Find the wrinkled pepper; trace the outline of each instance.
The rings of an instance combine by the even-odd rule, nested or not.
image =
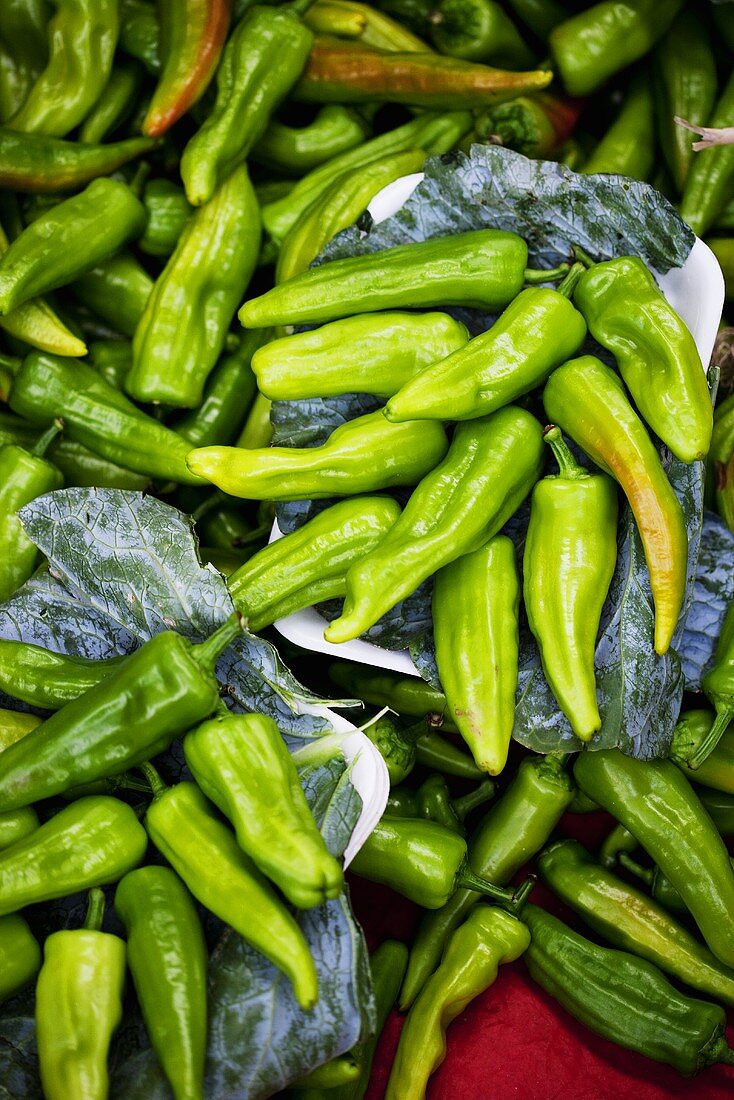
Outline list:
[[[127,162],[153,149],[153,142],[144,137],[136,137],[115,143],[97,145],[50,139],[40,134],[17,133],[7,129],[0,129],[0,187],[21,192],[38,193],[52,193],[74,190],[101,176],[108,176]]]
[[[619,863],[625,870],[646,884],[653,898],[657,902],[666,910],[680,914],[689,916],[689,910],[680,893],[670,881],[657,866],[650,867],[642,866],[625,852],[619,854]]]
[[[25,99],[31,87],[48,60],[48,45],[46,26],[49,16],[49,11],[46,0],[6,0],[0,12],[0,51],[7,55],[0,64],[8,82],[7,93],[0,116],[5,120],[14,115]]]
[[[167,179],[152,179],[145,184],[141,198],[147,214],[146,228],[138,243],[138,247],[147,254],[166,258],[172,254],[192,213],[192,208],[180,186]]]
[[[119,46],[126,53],[142,62],[148,72],[156,76],[160,71],[160,27],[155,6],[147,0],[119,0],[120,27],[119,34]]]
[[[535,64],[535,57],[512,21],[499,4],[491,0],[440,0],[431,16],[431,39],[436,48],[443,54],[469,61],[503,66],[509,69],[532,69]]]
[[[368,125],[355,109],[335,104],[328,104],[319,109],[314,119],[303,126],[291,126],[272,116],[262,135],[253,145],[250,156],[253,161],[290,176],[302,176],[326,162],[361,145],[367,138],[369,131]]]
[[[734,795],[734,727],[727,723],[716,744],[694,770],[690,762],[695,759],[703,743],[709,737],[716,716],[706,709],[689,710],[681,714],[674,730],[669,756],[693,782]]]
[[[69,654],[58,653],[30,643],[7,639],[0,639],[0,689],[7,694],[32,706],[50,710],[57,710],[99,684],[112,672],[124,664],[125,657],[110,658],[106,660],[93,660]],[[3,454],[0,450],[0,467]],[[34,560],[37,552],[33,546]]]
[[[437,822],[462,836],[466,835],[464,820],[471,813],[494,797],[495,784],[487,778],[473,790],[458,798],[452,797],[445,779],[442,775],[431,774],[415,791],[403,786],[393,787],[388,798],[385,815],[398,817],[423,818]]]
[[[41,949],[24,918],[19,914],[9,914],[0,918],[0,1004],[12,997],[32,982],[40,970],[42,959]]]
[[[475,121],[477,137],[482,141],[493,143],[498,139],[504,145],[530,157],[536,158],[558,153],[569,139],[581,112],[582,101],[559,96],[549,92],[541,92],[530,96],[519,97],[479,113]]]
[[[316,0],[305,14],[304,21],[316,33],[358,39],[363,44],[385,50],[408,52],[430,52],[430,47],[403,25],[403,21],[397,21],[369,4],[351,0]]]
[[[132,337],[141,318],[154,285],[153,279],[131,253],[123,250],[112,256],[103,259],[70,284],[71,291],[84,305],[126,337]]]
[[[252,355],[263,343],[267,336],[263,330],[255,330],[244,335],[239,347],[229,355],[222,355],[207,379],[200,406],[175,423],[175,431],[194,447],[224,445],[233,442],[256,393],[257,385],[251,366]]]
[[[722,145],[696,152],[686,179],[679,208],[681,216],[698,236],[703,236],[714,223],[730,199],[734,173],[734,145]],[[732,73],[706,123],[708,127],[716,128],[730,126],[734,115],[734,73]]]

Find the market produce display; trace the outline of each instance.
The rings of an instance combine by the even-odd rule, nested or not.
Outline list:
[[[374,0],[3,0],[0,4],[0,992],[0,1093],[29,1100],[361,1100],[520,1095],[539,1100],[573,1044],[603,1070],[599,1094],[626,1097],[620,1065],[634,1075],[636,1095],[723,1098],[734,1081],[726,1011],[734,1006],[734,434],[734,330],[726,326],[734,282],[734,4],[725,0]],[[565,1042],[496,1086],[493,1062],[512,1029],[511,982],[521,982]],[[489,1009],[479,1080],[463,1081],[454,1052],[475,1004]]]

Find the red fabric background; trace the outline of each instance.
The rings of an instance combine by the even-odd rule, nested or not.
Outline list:
[[[597,1100],[664,1100],[681,1097],[698,1100],[731,1100],[734,1095],[734,1067],[714,1066],[692,1079],[683,1078],[674,1070],[604,1040],[578,1023],[531,981],[522,961],[502,967],[497,982],[468,1006],[449,1028],[447,1058],[432,1078],[427,1092],[430,1100]],[[352,877],[351,888],[355,910],[365,930],[370,950],[387,937],[410,941],[420,915],[418,909],[389,890]],[[367,1100],[382,1100],[403,1018],[394,1010],[380,1039]],[[610,819],[602,814],[564,816],[560,831],[595,849],[610,827]],[[582,926],[540,884],[533,893],[533,901],[548,907],[583,931]],[[734,1026],[728,1028],[729,1043],[734,1046]]]

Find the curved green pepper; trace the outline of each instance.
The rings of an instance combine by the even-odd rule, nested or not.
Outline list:
[[[700,767],[717,744],[734,716],[734,603],[732,603],[727,612],[717,644],[714,656],[714,663],[704,676],[702,682],[702,689],[715,707],[716,717],[708,732],[695,751],[688,757],[688,767],[695,769]]]
[[[388,715],[384,715],[375,722],[367,724],[364,728],[365,735],[377,746],[387,765],[391,781],[397,783],[407,776],[416,763],[431,770],[471,781],[483,778],[484,773],[477,766],[472,757],[433,729],[423,720],[405,728]],[[423,685],[430,692],[434,691],[427,685]],[[401,690],[400,694],[405,695],[407,691]]]
[[[126,53],[142,62],[149,73],[158,74],[160,70],[160,28],[155,6],[145,0],[119,0],[120,25],[119,38],[119,45]]]
[[[306,940],[293,917],[249,858],[239,847],[234,835],[215,813],[197,786],[189,781],[167,788],[146,764],[145,771],[153,788],[154,798],[146,814],[145,824],[153,842],[184,881],[195,898],[242,936],[245,941],[263,954],[291,980],[296,1000],[305,1010],[314,1006],[318,995],[316,968]]]
[[[102,142],[108,134],[113,131],[132,113],[142,80],[142,69],[133,61],[114,67],[96,103],[85,119],[79,133],[80,141],[94,143]]]
[[[368,4],[352,0],[317,0],[307,10],[304,20],[318,34],[332,34],[339,37],[356,38],[363,44],[386,50],[408,52],[430,52],[429,46],[399,22]]]
[[[445,695],[418,677],[402,675],[385,670],[377,670],[368,666],[351,664],[344,662],[334,662],[329,667],[329,676],[338,686],[367,703],[380,708],[386,707],[400,715],[419,718],[427,717],[430,725],[455,732],[455,727],[451,721]]]
[[[703,236],[714,223],[729,201],[734,177],[734,145],[722,145],[696,152],[685,182],[679,209],[681,216],[691,227],[698,236]],[[734,75],[732,73],[706,123],[708,127],[716,128],[730,126],[734,112]]]
[[[40,824],[37,814],[32,807],[24,807],[18,810],[0,813],[0,850],[7,849],[20,840],[26,837],[36,830]]]
[[[23,712],[0,709],[0,753],[6,749],[41,724],[42,719],[35,715]]]
[[[491,0],[440,0],[431,16],[431,40],[441,53],[469,61],[500,65],[510,69],[530,69],[536,64],[533,53],[526,44],[512,21],[499,4]]]
[[[132,360],[132,349],[129,340],[99,340],[91,342],[89,352],[90,360],[95,369],[110,385],[119,390],[121,389],[126,375],[130,368]]]
[[[115,143],[97,145],[50,139],[44,135],[19,133],[3,128],[0,132],[0,188],[32,193],[54,193],[77,189],[95,178],[108,175],[129,161],[153,149],[153,142],[144,137],[136,137]]]
[[[574,100],[548,92],[542,92],[534,95],[521,97],[481,112],[476,116],[475,123],[477,138],[490,143],[499,138],[502,144],[532,158],[542,157],[552,153],[557,155],[568,141],[579,117],[582,101]]]
[[[125,657],[110,658],[106,660],[93,660],[69,654],[58,653],[27,642],[0,639],[0,689],[13,697],[36,707],[52,710],[57,710],[97,685],[126,661]],[[2,451],[0,451],[0,471],[2,464]]]
[[[153,179],[145,184],[142,195],[142,201],[147,213],[147,221],[144,234],[137,243],[140,250],[152,256],[167,257],[172,254],[192,213],[192,208],[180,186],[166,179]]]
[[[626,94],[619,113],[610,127],[595,147],[581,169],[583,174],[604,173],[614,173],[628,176],[641,180],[648,179],[654,166],[655,158],[655,119],[652,90],[647,76],[642,75],[632,81]]]
[[[32,85],[48,60],[48,46],[46,27],[50,13],[46,0],[6,0],[0,12],[0,53],[4,54],[0,67],[6,74],[7,85],[6,98],[0,114],[4,121],[15,114],[25,99]],[[0,100],[5,98],[1,93]]]
[[[600,863],[609,870],[613,870],[623,854],[633,852],[639,847],[638,842],[625,826],[617,823],[612,829],[601,845],[598,856]],[[577,796],[588,797],[579,791]],[[594,803],[596,810],[601,808]]]
[[[114,905],[127,934],[127,959],[151,1043],[163,1068],[176,1100],[202,1100],[207,1017],[206,984],[208,956],[201,924],[190,894],[175,873],[166,867],[146,866],[128,873],[116,887]]]
[[[466,344],[469,334],[462,323],[443,313],[382,312],[343,319],[314,329],[273,340],[255,353],[252,363],[260,391],[272,400],[293,400],[311,397],[335,396],[348,392],[370,393],[388,398],[417,373],[432,363],[441,361]]]
[[[122,251],[108,258],[104,258],[70,284],[71,291],[85,306],[125,336],[132,337],[141,318],[154,285],[153,279],[130,252]]]
[[[259,329],[245,335],[236,351],[220,358],[208,378],[204,390],[202,401],[198,408],[176,422],[174,430],[194,447],[224,445],[233,442],[257,391],[257,383],[251,367],[252,356],[267,338],[267,332]]]
[[[0,1004],[12,997],[33,981],[41,967],[42,957],[41,949],[24,918],[18,914],[10,914],[0,918]]]
[[[261,137],[255,142],[250,155],[252,160],[267,167],[291,176],[301,176],[337,156],[353,149],[364,142],[369,132],[367,124],[355,109],[335,104],[328,104],[319,109],[313,121],[303,126],[290,126],[276,118],[271,118]]]
[[[734,795],[734,726],[730,726],[732,715],[728,715],[724,728],[715,745],[697,765],[690,762],[697,759],[702,745],[708,739],[715,721],[715,715],[706,710],[699,709],[685,712],[681,714],[675,728],[669,756],[691,781]]]
[[[500,964],[514,961],[526,951],[530,943],[530,934],[524,923],[498,909],[483,905],[477,907],[449,939],[440,966],[430,978],[412,1006],[402,1030],[384,1100],[422,1100],[430,1076],[444,1059],[446,1050],[445,1030],[474,997],[485,991],[496,979]]]
[[[464,820],[473,810],[494,798],[495,786],[491,780],[486,780],[465,795],[459,798],[452,798],[445,779],[442,775],[432,774],[414,791],[399,787],[391,789],[385,813],[388,816],[419,818],[435,821],[460,835],[465,836]]]
[[[357,637],[428,577],[463,554],[470,553],[492,538],[515,512],[540,475],[543,458],[541,426],[530,413],[510,405],[488,417],[459,424],[445,459],[425,476],[411,496],[401,516],[378,546],[347,572],[347,595],[341,617],[330,623],[323,634],[329,642],[342,642]],[[411,421],[401,427],[417,426],[423,433],[438,421]]]

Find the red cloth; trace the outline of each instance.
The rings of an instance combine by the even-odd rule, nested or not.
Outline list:
[[[447,1058],[431,1079],[428,1090],[428,1100],[536,1100],[663,1100],[681,1096],[692,1100],[731,1100],[734,1095],[734,1067],[711,1066],[693,1079],[681,1077],[675,1070],[608,1042],[574,1020],[530,979],[521,960],[502,967],[496,983],[468,1006],[449,1028]],[[371,950],[386,937],[411,941],[420,911],[390,890],[353,878],[351,885],[353,903]],[[382,1100],[404,1017],[393,1011],[378,1046],[367,1100]],[[561,832],[595,848],[609,829],[609,818],[603,814],[567,815],[561,823]],[[582,926],[540,885],[533,894],[533,901],[550,908],[582,930]],[[734,1026],[728,1028],[728,1040],[734,1047]]]

